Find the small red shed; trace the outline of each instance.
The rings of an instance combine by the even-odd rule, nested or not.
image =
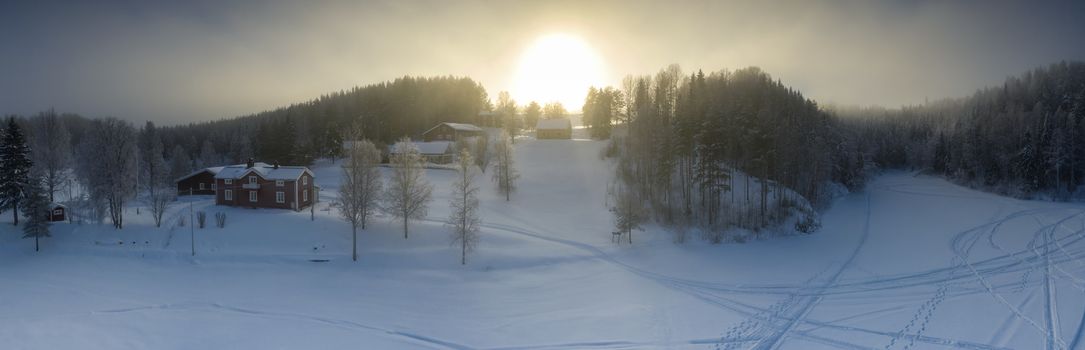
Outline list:
[[[66,221],[66,206],[58,203],[50,203],[49,207],[49,211],[48,220],[52,222]]]

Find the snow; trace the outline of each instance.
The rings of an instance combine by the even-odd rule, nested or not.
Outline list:
[[[479,127],[472,124],[444,122],[433,127],[422,133],[425,134],[442,125],[446,125],[457,131],[469,131],[480,132],[484,130]]]
[[[209,167],[197,170],[178,178],[173,181],[177,182],[186,179],[193,176],[204,172],[208,172],[212,175],[216,175],[220,172],[225,168],[230,166],[217,166],[215,167]],[[257,166],[270,166],[269,164],[258,162],[254,164]],[[235,167],[242,167],[247,166],[244,164],[240,164],[231,166]]]
[[[274,180],[296,180],[303,174],[307,172],[311,172],[307,167],[301,166],[275,166],[264,163],[258,163],[250,168],[245,165],[236,165],[224,167],[215,176],[216,179],[240,179],[251,172],[255,172],[265,179]]]
[[[449,154],[452,146],[453,142],[449,141],[430,141],[428,142],[412,142],[417,148],[422,155],[438,155]],[[389,152],[392,154],[397,154],[396,144],[389,145]]]
[[[185,196],[168,211],[162,228],[154,228],[147,210],[128,209],[124,230],[113,230],[110,225],[55,223],[39,254],[10,222],[10,212],[0,213],[0,346],[13,349],[147,349],[237,348],[550,349],[610,348],[747,349],[949,349],[1031,349],[1084,347],[1082,323],[1085,300],[1085,205],[1022,201],[969,190],[932,177],[891,172],[873,180],[865,192],[846,195],[822,216],[823,227],[818,233],[713,246],[694,237],[684,244],[673,244],[671,233],[654,226],[634,233],[634,244],[612,244],[605,192],[612,171],[600,159],[603,142],[583,140],[556,142],[523,138],[517,141],[517,163],[522,176],[510,203],[483,176],[480,243],[464,267],[444,225],[455,171],[427,169],[435,196],[427,220],[410,224],[410,239],[404,239],[398,221],[382,216],[359,235],[359,262],[350,262],[350,229],[329,206],[338,188],[339,166],[323,160],[312,168],[323,191],[312,222],[308,212],[214,206],[211,196]],[[208,228],[176,227],[179,216],[188,216],[191,211],[208,211]],[[228,214],[224,230],[213,227],[215,212]],[[196,257],[190,256],[190,228],[195,234]]]
[[[541,119],[537,121],[536,130],[563,130],[571,128],[571,123],[570,119],[566,118],[559,118],[555,119]]]

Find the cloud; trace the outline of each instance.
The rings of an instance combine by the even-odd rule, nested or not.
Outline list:
[[[1076,21],[1085,11],[1075,2],[910,2],[906,3],[806,1],[786,2],[473,1],[381,2],[120,2],[0,4],[0,112],[26,114],[51,107],[92,115],[111,115],[136,121],[149,120],[169,124],[236,116],[310,99],[325,93],[407,75],[467,75],[483,83],[492,95],[516,87],[512,80],[520,53],[535,38],[553,32],[577,33],[594,46],[608,66],[606,78],[616,85],[624,74],[649,74],[673,62],[690,71],[758,66],[822,103],[897,105],[922,102],[924,98],[961,96],[1031,68],[1060,60],[1085,58],[1085,46],[1075,44],[1085,31]]]

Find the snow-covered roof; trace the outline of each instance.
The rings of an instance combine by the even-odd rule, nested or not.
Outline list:
[[[307,172],[312,176],[313,174],[307,167],[301,166],[281,166],[277,167],[263,163],[255,163],[253,167],[248,169],[246,165],[238,165],[223,167],[214,178],[219,179],[238,179],[242,178],[251,172],[256,172],[261,178],[272,180],[296,180],[303,174]]]
[[[461,123],[457,123],[443,122],[422,133],[425,134],[443,125],[447,125],[453,129],[459,131],[481,132],[484,130],[472,124]]]
[[[217,175],[220,171],[229,166],[218,166],[216,167],[209,167],[197,170],[176,179],[175,178],[175,182],[178,182],[198,174],[205,172],[209,172],[213,175]],[[255,165],[264,166],[271,166],[265,163],[259,162]],[[244,166],[247,164],[239,164],[237,165],[231,165],[234,166]]]
[[[561,118],[557,119],[541,119],[537,121],[536,130],[551,130],[560,129],[562,130],[571,128],[571,123],[570,119],[566,118]]]
[[[66,206],[62,204],[54,202],[52,202],[47,206],[50,208],[55,208],[59,207],[62,208],[66,208]]]
[[[426,155],[447,154],[453,143],[450,141],[432,141],[430,142],[412,142],[418,149],[420,154]],[[391,154],[395,154],[399,153],[396,148],[395,144],[388,147]]]

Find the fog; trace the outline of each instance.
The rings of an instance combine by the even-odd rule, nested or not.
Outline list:
[[[491,97],[516,87],[515,72],[522,54],[536,37],[557,32],[580,36],[594,48],[605,64],[601,76],[615,86],[626,74],[649,74],[673,62],[688,70],[715,70],[757,66],[821,103],[895,106],[969,94],[979,87],[999,84],[1005,77],[1061,60],[1085,59],[1084,26],[1077,22],[1085,13],[1082,3],[989,2],[985,1],[882,3],[859,1],[807,1],[762,3],[702,2],[533,2],[523,1],[343,2],[302,2],[258,3],[101,1],[92,4],[52,2],[2,3],[0,11],[0,113],[28,114],[45,109],[173,124],[237,116],[315,98],[321,94],[410,75],[466,75],[483,83]]]

